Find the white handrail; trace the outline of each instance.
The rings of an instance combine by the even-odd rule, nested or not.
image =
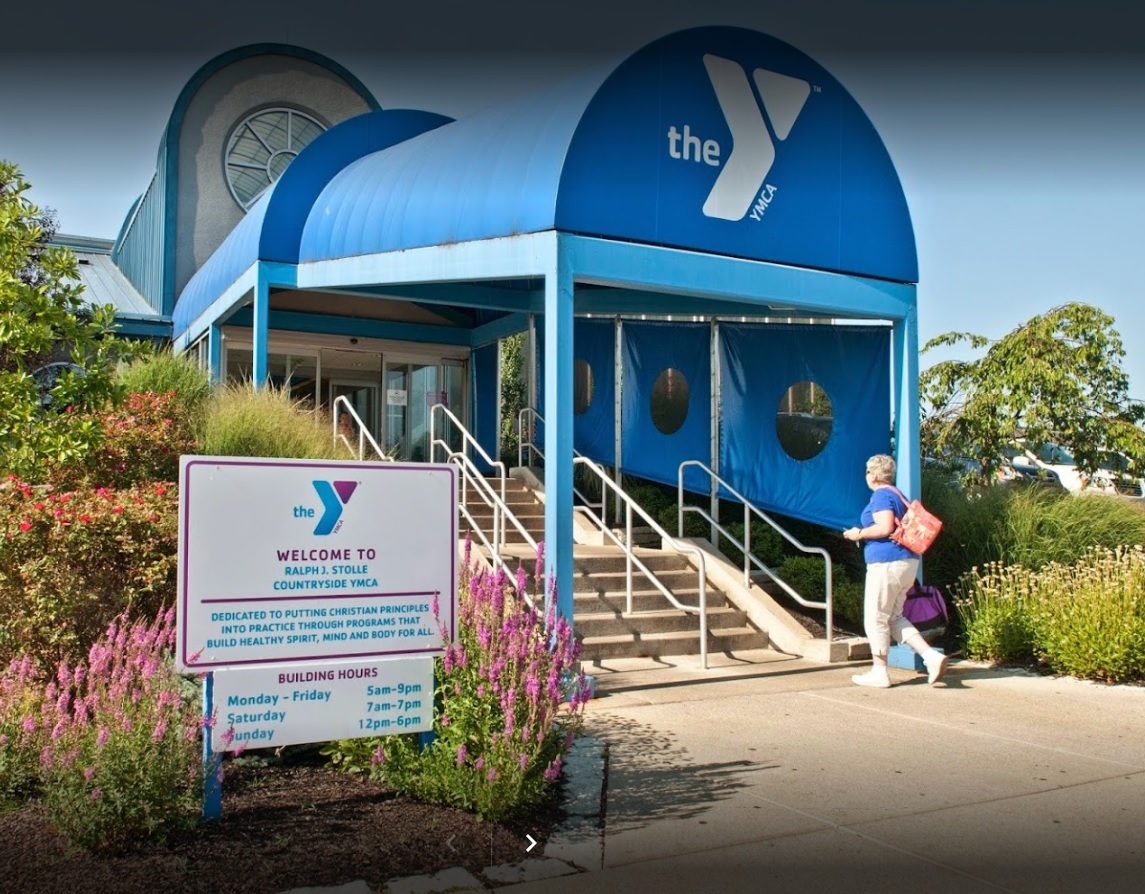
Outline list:
[[[705,557],[702,549],[679,542],[666,531],[615,482],[600,465],[574,450],[573,466],[583,466],[600,479],[602,485],[600,503],[593,503],[574,487],[574,491],[584,502],[573,509],[592,520],[605,536],[621,549],[626,558],[626,614],[633,614],[633,567],[637,568],[664,597],[677,609],[699,615],[700,629],[700,649],[702,668],[707,669],[708,636]],[[634,513],[641,517],[671,552],[695,556],[698,579],[699,606],[682,604],[675,596],[640,559],[632,548],[632,522]],[[544,425],[544,419],[534,408],[526,407],[521,410],[518,417],[518,460],[522,463],[525,449],[543,460],[545,455],[532,440],[533,427],[527,440],[524,436],[526,418]],[[625,506],[625,535],[623,540],[608,526],[605,508],[608,502],[605,491],[610,489]],[[599,516],[592,510],[600,508]]]
[[[503,543],[506,505],[505,499],[507,472],[504,462],[492,458],[455,415],[444,404],[436,403],[430,409],[429,458],[433,462],[436,454],[436,449],[439,445],[444,449],[447,459],[455,453],[460,453],[468,462],[466,468],[472,467],[472,475],[487,485],[487,479],[478,472],[465,451],[466,446],[471,446],[480,457],[492,468],[498,472],[499,490],[499,500],[494,507],[494,553],[498,554]],[[439,412],[453,422],[462,437],[462,449],[458,452],[446,441],[436,436],[436,423]],[[469,475],[463,471],[463,488],[465,488]]]
[[[695,512],[704,518],[744,554],[744,586],[751,587],[750,568],[753,563],[801,605],[810,608],[821,608],[826,610],[826,642],[831,643],[833,639],[832,563],[829,553],[824,548],[806,546],[792,536],[765,513],[753,505],[740,493],[703,462],[698,460],[689,460],[680,464],[678,471],[678,536],[683,538],[684,512]],[[794,546],[803,552],[822,555],[826,563],[825,602],[815,602],[806,599],[780,578],[750,551],[750,531],[751,513],[757,515]],[[745,542],[741,543],[701,506],[684,506],[684,469],[688,466],[695,466],[706,472],[709,477],[744,505],[744,534]]]
[[[604,535],[620,548],[626,557],[626,612],[633,614],[633,567],[638,568],[651,583],[677,609],[699,615],[700,629],[700,650],[702,667],[707,670],[707,633],[706,564],[703,549],[681,542],[665,531],[653,517],[633,500],[597,463],[583,456],[576,456],[573,465],[583,465],[599,477],[604,488],[610,489],[625,505],[625,535],[623,541],[609,528],[605,519],[591,511],[591,507],[579,506],[574,509],[594,521]],[[675,596],[639,558],[632,548],[633,514],[638,514],[671,552],[691,555],[695,558],[698,578],[699,606],[693,606],[680,602]]]
[[[471,528],[490,553],[494,571],[499,567],[507,567],[502,552],[504,545],[504,526],[506,521],[512,524],[536,555],[539,550],[539,544],[511,511],[506,503],[485,477],[481,475],[470,457],[460,451],[451,450],[446,462],[458,466],[462,483],[462,492],[458,507]],[[501,523],[495,522],[492,542],[477,522],[469,508],[468,488],[472,484],[479,498],[486,504],[493,507],[495,519],[499,516]],[[517,590],[530,606],[534,606],[534,601],[528,593]],[[507,574],[514,588],[518,590],[516,578]]]
[[[393,458],[386,454],[369,432],[365,424],[351,405],[346,395],[341,395],[334,400],[332,407],[332,416],[333,438],[335,442],[341,441],[352,455],[355,451],[349,440],[339,428],[340,412],[344,409],[357,426],[359,434],[358,439],[357,459],[362,460],[365,455],[365,447],[367,443],[373,448],[379,459],[393,462]]]

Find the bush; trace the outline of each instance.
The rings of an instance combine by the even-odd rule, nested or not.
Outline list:
[[[192,429],[200,419],[212,390],[210,375],[187,354],[175,356],[170,350],[160,350],[140,357],[128,365],[121,366],[118,371],[118,381],[126,393],[140,394],[173,395],[172,401]]]
[[[821,558],[806,556],[792,556],[784,560],[777,570],[778,577],[787,583],[807,601],[821,601],[826,599],[826,564]],[[844,569],[832,563],[832,591],[833,615],[854,624],[863,624],[864,584],[849,580]]]
[[[0,663],[26,652],[46,666],[81,657],[114,617],[127,610],[149,615],[174,600],[177,562],[177,494],[174,486],[161,484],[117,490],[101,488],[59,492],[11,479],[0,487]]]
[[[57,488],[101,487],[124,488],[156,482],[177,482],[181,454],[196,452],[192,431],[192,421],[173,393],[130,393],[123,404],[89,416],[101,433],[98,443],[83,457],[67,464],[53,464],[45,477]]]
[[[1126,500],[1098,495],[1081,497],[1030,484],[997,485],[968,493],[951,484],[940,474],[923,472],[923,503],[944,522],[944,529],[922,562],[926,580],[946,589],[955,585],[964,574],[993,562],[1022,565],[1035,570],[1054,562],[1071,565],[1095,545],[1111,549],[1126,545],[1145,544],[1145,513]]]
[[[579,648],[565,619],[545,617],[521,603],[501,571],[497,575],[465,571],[462,578],[458,637],[438,662],[434,741],[422,750],[415,735],[336,743],[328,752],[336,763],[351,769],[367,769],[400,793],[472,811],[485,818],[500,819],[527,811],[541,802],[560,775],[563,758],[581,724],[587,682],[576,666]],[[524,591],[524,570],[518,573],[519,590]],[[560,709],[567,698],[567,710]]]
[[[964,648],[968,657],[995,662],[1027,662],[1035,653],[1034,634],[1030,610],[1034,580],[1029,569],[989,562],[981,572],[977,567],[963,580],[960,590],[964,595],[955,599],[963,631]]]
[[[248,384],[232,384],[216,390],[210,399],[199,435],[199,449],[202,455],[328,459],[349,459],[346,449],[333,441],[331,423],[320,411],[307,409],[302,402],[292,400],[287,391],[271,387],[255,390]]]
[[[172,831],[195,823],[201,800],[201,709],[195,699],[186,697],[182,678],[173,670],[172,657],[175,642],[174,609],[160,613],[151,624],[129,621],[126,615],[116,619],[91,649],[87,663],[70,667],[65,661],[42,691],[38,722],[47,739],[39,757],[43,799],[50,820],[73,844],[94,850],[119,851],[141,838],[163,841]]]
[[[1049,564],[1039,572],[1019,566],[990,565],[984,572],[971,574],[965,581],[966,596],[956,603],[964,618],[966,650],[973,657],[999,662],[1018,662],[1036,658],[1054,671],[1107,682],[1121,682],[1145,678],[1145,548],[1137,547],[1113,549],[1093,548],[1072,566]]]

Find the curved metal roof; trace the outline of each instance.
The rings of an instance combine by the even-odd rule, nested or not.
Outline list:
[[[488,109],[359,160],[331,180],[316,202],[303,231],[300,261],[370,254],[394,249],[429,246],[552,229],[563,160],[583,111],[602,82],[604,71],[591,71],[540,94]]]
[[[333,179],[316,202],[303,232],[301,261],[315,261],[557,229],[563,231],[906,282],[917,282],[917,260],[909,212],[892,162],[876,131],[850,94],[819,64],[781,40],[741,28],[709,27],[675,33],[651,43],[616,66],[603,67],[547,91],[478,114],[356,162]]]
[[[293,264],[298,262],[303,226],[316,198],[333,176],[358,158],[450,122],[450,118],[434,113],[416,110],[380,110],[345,120],[314,139],[296,158],[258,200],[210,258],[192,277],[180,295],[173,314],[175,336],[181,334],[193,320],[254,263],[260,260]]]

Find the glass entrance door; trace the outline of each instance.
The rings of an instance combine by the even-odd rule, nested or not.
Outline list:
[[[430,462],[430,415],[432,407],[439,403],[445,404],[458,418],[464,419],[465,365],[461,362],[386,362],[384,375],[385,397],[386,445],[399,459],[415,462]],[[437,435],[456,449],[461,446],[461,437],[453,424],[443,417],[439,417]],[[441,421],[445,421],[445,432],[440,430]],[[438,462],[445,458],[438,455]]]

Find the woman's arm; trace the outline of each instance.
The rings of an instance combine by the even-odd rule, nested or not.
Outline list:
[[[887,539],[895,529],[895,514],[891,509],[874,511],[872,525],[863,528],[855,527],[844,531],[845,539],[855,541]]]

